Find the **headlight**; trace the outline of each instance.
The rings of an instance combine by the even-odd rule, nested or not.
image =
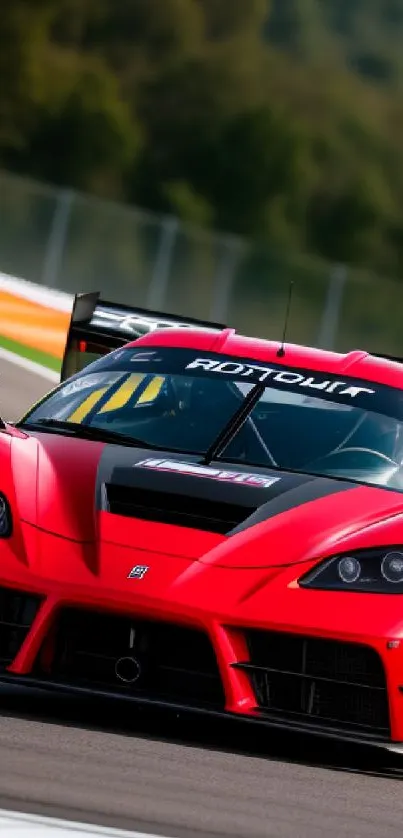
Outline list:
[[[10,536],[12,531],[12,523],[11,512],[7,501],[4,495],[0,494],[0,538],[6,538]]]
[[[353,553],[337,555],[321,563],[299,580],[300,586],[317,589],[380,593],[403,593],[403,546],[398,547],[357,551]]]

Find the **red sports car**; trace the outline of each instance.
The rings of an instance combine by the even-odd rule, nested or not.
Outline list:
[[[359,351],[341,354],[240,336],[230,329],[112,305],[84,294],[76,299],[60,384],[15,425],[2,424],[0,435],[0,681],[130,699],[134,702],[220,714],[284,728],[391,747],[403,742],[403,364]]]

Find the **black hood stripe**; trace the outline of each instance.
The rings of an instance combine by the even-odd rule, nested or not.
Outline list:
[[[142,462],[151,456],[148,450],[123,448],[116,445],[106,445],[98,466],[97,485],[97,507],[132,517],[162,523],[172,523],[180,526],[213,531],[232,536],[268,519],[306,503],[356,487],[353,483],[303,474],[297,474],[254,467],[253,472],[276,480],[270,485],[256,486],[240,482],[229,482],[172,471],[160,471],[142,467]],[[232,465],[221,462],[209,464],[214,468],[248,474],[252,469],[238,464]],[[160,454],[162,459],[166,456],[171,461],[185,462],[196,465],[198,461],[193,457],[182,457],[168,452]]]
[[[246,508],[251,513],[264,504],[295,488],[315,480],[315,476],[277,471],[270,468],[257,468],[238,464],[234,465],[220,461],[211,463],[209,467],[229,471],[248,474],[252,471],[265,477],[274,478],[273,483],[266,487],[214,480],[207,477],[200,478],[187,473],[181,473],[153,470],[142,466],[142,461],[154,456],[180,462],[198,465],[199,458],[182,456],[168,452],[154,454],[148,450],[123,448],[116,445],[106,445],[100,459],[97,479],[98,501],[100,500],[102,485],[107,483],[126,488],[147,491],[157,490],[161,493],[186,495],[197,499],[217,502],[237,504]]]
[[[261,506],[250,516],[238,526],[229,533],[231,536],[241,532],[255,525],[278,515],[292,510],[306,503],[312,502],[334,494],[357,488],[357,484],[320,477],[316,477],[299,485],[295,485],[271,500],[265,503]]]

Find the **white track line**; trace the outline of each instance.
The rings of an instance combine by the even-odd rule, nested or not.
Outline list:
[[[12,838],[39,838],[64,838],[95,838],[99,836],[106,838],[160,838],[162,837],[146,833],[121,830],[64,820],[20,813],[6,810],[0,810],[0,834]]]
[[[58,384],[60,381],[60,374],[57,372],[19,355],[4,349],[0,347],[0,361],[3,360],[16,365],[27,371],[39,376],[53,383]],[[0,389],[1,387],[1,363],[0,365]]]

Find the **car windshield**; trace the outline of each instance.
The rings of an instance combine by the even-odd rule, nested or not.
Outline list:
[[[62,422],[64,428],[82,426],[89,430],[110,432],[147,447],[203,456],[212,449],[217,438],[237,413],[252,389],[259,387],[259,399],[252,404],[242,424],[231,437],[219,456],[223,461],[330,476],[403,490],[403,393],[399,389],[380,384],[314,371],[252,361],[247,359],[196,350],[161,347],[119,349],[89,366],[48,395],[27,414],[21,424],[40,427],[41,423]]]

